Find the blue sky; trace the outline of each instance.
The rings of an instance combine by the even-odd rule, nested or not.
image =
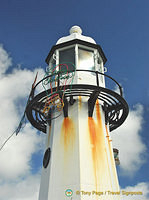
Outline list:
[[[41,0],[1,0],[0,13],[0,42],[2,50],[2,54],[8,54],[5,59],[10,61],[4,71],[2,78],[1,87],[3,86],[4,90],[12,88],[6,87],[9,80],[3,85],[5,78],[9,74],[12,81],[19,78],[18,73],[23,77],[23,73],[27,73],[28,81],[18,80],[23,82],[26,86],[25,94],[15,93],[20,96],[18,98],[26,99],[27,95],[37,68],[41,68],[45,69],[46,66],[45,59],[52,47],[60,37],[68,35],[69,28],[74,25],[79,25],[82,29],[84,35],[91,36],[102,48],[107,58],[106,66],[108,70],[107,74],[113,77],[123,86],[124,90],[125,98],[129,105],[132,112],[130,121],[134,122],[132,116],[137,115],[137,120],[141,121],[138,128],[136,123],[137,135],[138,139],[146,148],[141,148],[139,156],[140,162],[137,169],[131,177],[118,168],[119,179],[121,187],[134,186],[140,183],[146,183],[149,188],[149,174],[148,170],[149,162],[149,138],[148,134],[149,124],[149,103],[148,105],[149,98],[148,77],[149,71],[148,67],[149,37],[149,0],[124,1],[116,0],[111,1],[109,0],[95,0],[91,1],[85,0],[76,1],[66,0],[53,1]],[[42,149],[36,148],[36,144],[43,142],[43,138],[39,135],[40,139],[32,138],[34,142],[33,151],[28,159],[32,169],[27,171],[30,175],[37,174],[41,167],[42,157]],[[10,135],[13,129],[17,124],[21,114],[21,110],[16,116],[16,121],[6,129],[8,133],[0,139],[0,144]],[[7,178],[3,177],[1,182],[7,186]],[[138,142],[135,147],[132,136],[132,148],[137,148]],[[0,152],[0,157],[5,154],[5,151]],[[12,105],[11,113],[16,108]],[[122,131],[129,131],[124,127]],[[19,133],[25,137],[25,130],[24,133]],[[11,199],[11,197],[5,197],[4,199]],[[15,199],[20,198],[14,195]],[[129,130],[131,134],[131,124]],[[132,131],[136,129],[133,126]],[[6,117],[8,117],[9,109]],[[122,157],[119,159],[127,159]],[[36,132],[30,128],[31,131]],[[132,150],[130,145],[130,151]]]

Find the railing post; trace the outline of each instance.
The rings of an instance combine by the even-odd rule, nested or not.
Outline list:
[[[96,78],[97,86],[99,86],[99,80],[98,75],[98,71],[96,71]]]
[[[60,73],[59,71],[58,73],[58,78],[57,82],[58,86],[58,90],[59,90],[60,80],[59,81]]]
[[[122,85],[119,85],[120,93],[120,94],[123,98],[123,90],[121,86]]]

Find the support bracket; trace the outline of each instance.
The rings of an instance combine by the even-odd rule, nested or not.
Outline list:
[[[108,105],[105,103],[104,102],[103,109],[103,110],[105,114],[105,124],[107,125],[109,121],[108,114]]]
[[[63,99],[64,104],[63,111],[64,117],[68,117],[68,102],[66,98],[64,96],[64,101]]]
[[[92,117],[95,104],[97,99],[100,92],[101,91],[96,90],[98,91],[95,90],[95,92],[94,90],[90,96],[89,100],[88,101],[88,116],[91,117]]]
[[[70,97],[69,104],[72,105],[74,104],[76,100],[74,99],[72,95]]]

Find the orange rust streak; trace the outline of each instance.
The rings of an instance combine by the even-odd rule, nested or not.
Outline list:
[[[96,113],[98,124],[99,122],[102,126],[101,117],[101,116],[99,108],[99,103],[97,99],[96,104]]]
[[[71,147],[73,147],[75,140],[75,129],[73,121],[69,117],[65,117],[67,118],[64,118],[61,131],[61,135],[63,139],[64,145],[64,149],[66,150]]]
[[[101,190],[102,190],[102,187],[105,180],[104,180],[106,176],[106,172],[104,171],[106,167],[105,149],[104,134],[103,129],[101,116],[99,108],[99,104],[96,104],[96,110],[97,120],[97,124],[92,117],[89,117],[88,119],[88,123],[90,136],[90,140],[92,147],[92,155],[94,171],[96,188],[96,191]],[[99,188],[97,188],[98,185],[102,186]]]
[[[97,144],[96,146],[97,141],[96,134],[96,125],[93,118],[92,117],[88,117],[88,124],[90,136],[90,139],[92,151],[92,157],[93,161],[94,173],[95,179],[96,189],[97,191],[97,182],[96,175],[97,177],[96,170],[97,172],[96,160],[97,162],[96,148]]]
[[[98,101],[96,101],[96,109],[97,127],[97,131],[98,147],[97,145],[98,156],[97,161],[98,159],[98,169],[97,176],[98,186],[98,190],[103,190],[107,189],[111,190],[112,188],[111,180],[109,180],[110,176],[110,171],[108,159],[107,155],[105,139],[104,131],[103,126],[102,117],[100,109],[100,106]],[[108,131],[106,136],[108,140],[109,136],[108,133]]]
[[[95,146],[92,147],[96,147],[96,125],[92,117],[88,117],[89,128],[90,134],[91,144]]]
[[[104,185],[104,184],[106,177],[106,172],[105,172],[107,167],[106,164],[106,159],[105,148],[104,133],[103,128],[101,115],[99,107],[99,103],[100,102],[96,101],[96,110],[97,124],[97,128],[98,140],[99,140],[97,148],[98,148],[98,166],[99,164],[98,170],[98,174],[97,179],[99,183],[99,179],[100,181],[100,185]],[[98,189],[102,189],[101,187]]]

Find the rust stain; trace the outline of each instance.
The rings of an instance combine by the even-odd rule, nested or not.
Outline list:
[[[83,108],[82,107],[82,97],[80,95],[78,99],[79,101],[79,109]]]
[[[102,126],[102,122],[101,119],[102,121],[101,116],[99,107],[99,103],[97,99],[96,102],[96,112],[97,122],[100,123],[101,127]]]
[[[97,99],[96,104],[96,110],[97,126],[96,124],[97,128],[97,134],[98,138],[97,151],[98,151],[97,153],[98,169],[97,178],[96,176],[98,183],[98,188],[99,190],[103,190],[103,186],[104,188],[107,180],[107,167],[106,154],[105,150],[106,151],[105,143],[104,132],[102,123],[102,119],[100,111],[99,103]]]
[[[100,108],[98,101],[96,103],[96,119],[95,121],[92,117],[88,117],[88,123],[89,131],[90,141],[92,148],[92,153],[93,167],[95,179],[95,183],[96,191],[101,191],[107,189],[111,190],[112,188],[112,182],[110,174],[110,169],[107,155],[107,151],[105,142],[105,138],[103,126],[101,113]],[[107,131],[107,135],[105,136],[109,136]]]
[[[95,181],[96,191],[101,190],[104,183],[104,179],[103,174],[105,173],[104,171],[106,167],[105,162],[106,158],[104,157],[106,156],[105,151],[104,134],[103,130],[102,121],[100,113],[99,106],[100,105],[96,104],[97,105],[96,109],[97,121],[96,121],[91,117],[88,118],[88,124],[90,137],[90,141],[92,146],[92,153],[93,165],[94,169]],[[98,187],[100,184],[101,188]]]
[[[73,168],[75,164],[75,159],[76,141],[76,133],[75,124],[73,120],[71,118],[67,117],[65,118],[63,118],[63,119],[60,130],[59,129],[60,133],[58,140],[59,138],[59,144],[57,147],[58,152],[59,152],[60,160],[59,164],[61,165],[62,174],[61,175],[59,178],[59,181],[60,183],[65,185],[69,183],[71,179],[70,176],[70,174],[73,174]]]
[[[72,147],[73,148],[75,140],[75,127],[73,121],[73,120],[68,117],[64,118],[62,125],[61,131],[61,135],[63,142],[64,146],[64,150],[67,151],[69,148],[69,151]]]
[[[96,153],[97,143],[96,145],[97,141],[97,138],[96,133],[97,135],[96,131],[97,133],[96,129],[96,125],[94,119],[92,117],[88,117],[88,123],[90,138],[91,145],[92,151],[93,166],[94,168],[94,175],[96,178],[97,174],[96,175],[97,167],[96,163],[97,157],[97,151]],[[95,177],[95,183],[97,187],[97,182]]]

